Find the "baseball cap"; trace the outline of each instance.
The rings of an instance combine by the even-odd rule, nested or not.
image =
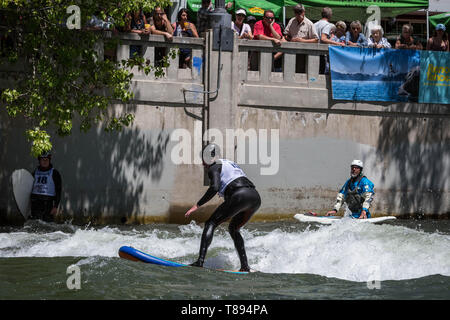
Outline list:
[[[446,29],[445,25],[441,24],[437,24],[436,26],[436,30],[441,30],[445,31]]]
[[[236,11],[236,15],[242,14],[246,16],[246,11],[243,9],[239,9]]]

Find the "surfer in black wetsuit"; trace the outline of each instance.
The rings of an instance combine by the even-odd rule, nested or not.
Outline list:
[[[62,181],[60,173],[55,169],[51,163],[51,153],[45,153],[38,157],[39,165],[33,172],[34,181],[31,196],[31,214],[30,219],[40,219],[49,222],[54,221],[54,217],[57,213],[57,209],[60,202],[61,197]]]
[[[240,271],[250,271],[248,263],[243,239],[239,230],[253,215],[259,208],[261,203],[261,199],[253,184],[246,176],[240,167],[234,162],[224,159],[219,159],[220,153],[218,146],[214,144],[209,144],[205,148],[202,154],[203,158],[203,165],[207,167],[210,186],[202,198],[190,209],[186,212],[185,217],[187,217],[201,206],[213,198],[218,192],[225,200],[214,212],[206,222],[202,236],[198,260],[190,265],[195,266],[202,267],[208,248],[212,241],[215,228],[228,219],[231,219],[228,230],[234,242],[235,247],[238,253],[241,265]]]

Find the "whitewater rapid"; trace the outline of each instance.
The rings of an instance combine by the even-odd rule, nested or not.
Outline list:
[[[374,277],[379,281],[413,279],[438,274],[450,277],[450,235],[436,231],[432,233],[410,228],[401,225],[381,224],[358,224],[343,220],[330,225],[315,226],[298,229],[298,222],[293,222],[291,227],[275,228],[271,230],[263,230],[242,228],[241,232],[244,238],[250,266],[255,270],[266,273],[313,274],[358,282],[362,282]],[[26,226],[17,231],[0,233],[0,258],[25,257],[101,257],[118,258],[118,249],[123,245],[131,246],[155,256],[183,263],[190,263],[197,257],[203,225],[196,224],[193,220],[190,225],[154,225],[136,228],[103,227],[99,228],[73,226],[69,224],[57,226],[40,222],[40,226]],[[205,265],[212,267],[220,267],[226,264],[239,267],[239,261],[232,241],[226,229],[221,227],[216,230],[214,238],[207,255]]]

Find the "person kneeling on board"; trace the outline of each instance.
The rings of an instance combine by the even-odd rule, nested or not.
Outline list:
[[[62,181],[60,173],[55,169],[51,163],[51,153],[45,153],[38,157],[39,164],[33,173],[34,181],[31,196],[31,214],[30,219],[40,219],[49,222],[54,221],[54,217],[57,213],[57,209],[61,198]]]
[[[215,144],[208,144],[202,152],[203,165],[208,169],[208,175],[210,182],[210,186],[202,198],[190,209],[186,212],[185,217],[188,217],[201,206],[209,201],[218,193],[220,197],[224,197],[224,201],[214,212],[206,222],[202,235],[198,260],[190,265],[195,266],[202,267],[208,248],[212,241],[215,228],[228,219],[231,218],[228,230],[234,242],[235,247],[238,253],[241,265],[240,271],[250,271],[248,263],[243,239],[239,230],[253,215],[259,208],[261,203],[261,198],[254,185],[246,176],[240,167],[235,163],[226,159],[219,159],[220,155],[220,148]]]
[[[353,218],[365,219],[371,217],[369,210],[373,198],[374,190],[374,184],[366,177],[362,174],[363,168],[363,162],[360,160],[353,160],[351,164],[351,177],[345,183],[338,194],[336,203],[333,209],[327,213],[327,216],[334,215],[338,212],[344,201],[352,214]]]

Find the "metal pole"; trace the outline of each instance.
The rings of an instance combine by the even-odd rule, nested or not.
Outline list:
[[[426,40],[428,41],[429,37],[429,8],[427,8],[426,11],[426,24],[427,32],[427,36]]]

